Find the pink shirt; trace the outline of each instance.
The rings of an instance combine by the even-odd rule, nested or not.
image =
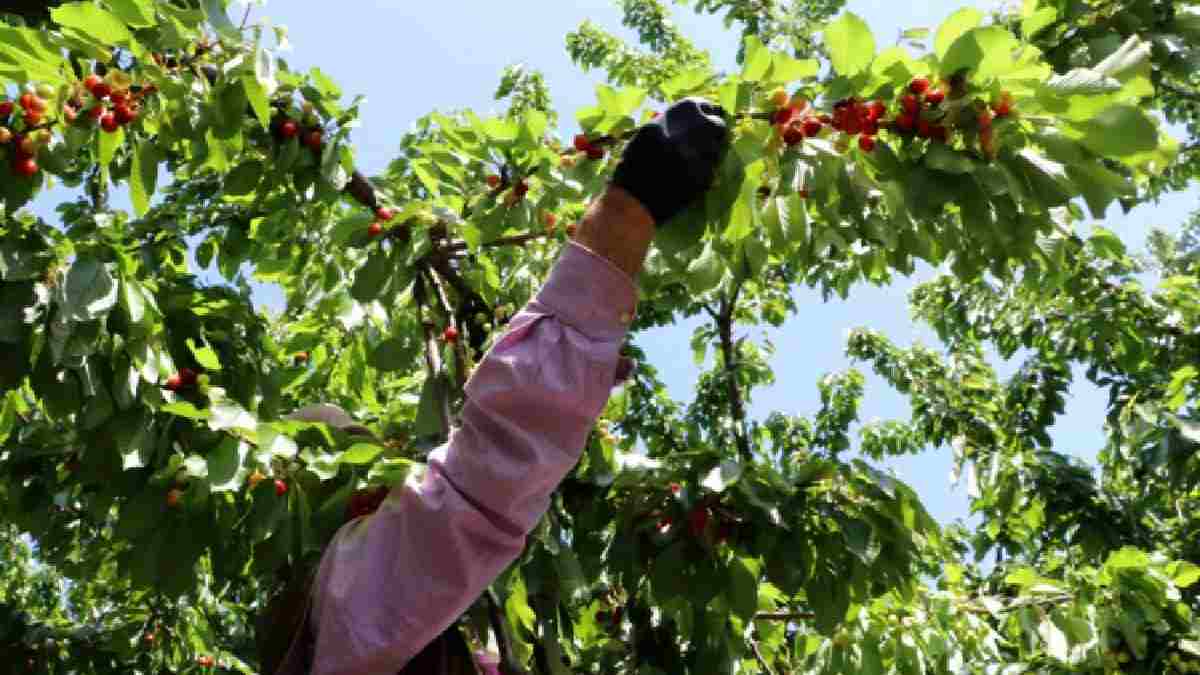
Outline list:
[[[613,388],[619,350],[636,306],[636,288],[627,274],[580,245],[569,244],[538,294],[511,322],[507,332],[477,367],[466,387],[467,403],[448,443],[430,454],[428,469],[421,482],[396,486],[377,513],[342,526],[325,552],[315,582],[311,619],[316,638],[312,675],[392,675],[456,620],[522,551],[526,537],[547,509],[552,491],[577,463],[588,435]]]

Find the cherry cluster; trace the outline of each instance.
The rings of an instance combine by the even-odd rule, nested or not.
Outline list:
[[[12,173],[22,178],[31,178],[39,172],[39,166],[36,159],[39,148],[49,142],[51,133],[47,130],[34,128],[42,123],[47,109],[46,97],[54,95],[53,89],[47,85],[40,85],[37,90],[23,93],[15,104],[11,101],[0,101],[0,146],[12,145],[13,149],[10,154]],[[21,109],[21,120],[26,132],[20,134],[14,133],[10,127],[18,104]]]
[[[83,80],[83,87],[90,95],[90,100],[84,101],[82,96],[77,96],[64,105],[64,118],[70,123],[77,119],[80,111],[86,109],[87,118],[99,123],[101,129],[107,133],[114,133],[120,128],[136,122],[140,113],[140,101],[141,97],[154,91],[153,87],[140,89],[135,94],[126,88],[116,88],[108,81],[93,73]]]
[[[298,137],[301,144],[315,152],[319,152],[323,145],[323,132],[317,121],[313,112],[312,104],[306,102],[304,107],[305,113],[305,125],[302,129],[301,122],[283,114],[275,119],[274,130],[278,139],[285,142]]]

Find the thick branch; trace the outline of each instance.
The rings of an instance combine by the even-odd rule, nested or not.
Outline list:
[[[741,288],[740,283],[735,285],[730,295],[721,297],[720,308],[717,314],[717,324],[724,364],[724,368],[731,414],[734,421],[734,434],[740,458],[744,461],[750,461],[752,457],[749,441],[745,433],[745,407],[737,376],[737,361],[736,348],[732,337],[733,315]]]
[[[525,675],[524,668],[517,662],[513,653],[512,644],[503,615],[500,610],[499,602],[494,592],[489,589],[485,594],[490,624],[497,641],[500,657],[500,668],[502,675]]]

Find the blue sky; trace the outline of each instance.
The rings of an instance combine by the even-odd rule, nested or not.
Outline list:
[[[253,11],[289,28],[292,51],[284,55],[296,70],[318,65],[341,85],[347,95],[366,94],[361,127],[353,133],[361,167],[369,173],[381,171],[394,155],[400,135],[429,110],[469,107],[482,112],[502,110],[491,98],[503,67],[523,61],[544,71],[566,134],[573,132],[574,110],[594,102],[593,89],[601,74],[584,75],[568,60],[563,37],[586,18],[620,33],[620,14],[613,0],[512,0],[505,2],[466,0],[445,3],[394,0],[346,3],[274,2]],[[810,415],[819,405],[815,383],[823,374],[850,366],[843,354],[846,331],[857,326],[874,327],[902,345],[918,340],[934,344],[931,333],[910,321],[905,298],[914,284],[935,274],[927,269],[885,288],[859,286],[848,301],[823,302],[817,292],[797,290],[799,315],[781,330],[742,329],[754,339],[767,337],[777,346],[775,386],[758,392],[751,409],[760,418],[773,410]],[[890,466],[919,491],[931,513],[944,522],[967,515],[965,488],[950,489],[948,450],[893,461]],[[920,3],[850,1],[848,8],[866,19],[883,47],[907,27],[933,27],[964,3],[936,0]],[[1099,421],[1107,396],[1088,386],[1078,385],[1054,434],[1056,447],[1083,457],[1092,457],[1104,441]],[[697,375],[687,343],[694,324],[685,324],[639,337],[677,399],[688,400]],[[1132,247],[1140,247],[1151,226],[1176,227],[1198,202],[1195,188],[1156,205],[1144,206],[1125,216],[1114,209],[1106,223]],[[718,64],[731,64],[738,39],[718,18],[697,16],[682,8],[675,10],[679,25],[699,46],[710,50]],[[907,401],[870,374],[861,418],[908,418]],[[57,190],[38,199],[37,211],[51,218]],[[277,302],[278,294],[267,293],[264,302]]]

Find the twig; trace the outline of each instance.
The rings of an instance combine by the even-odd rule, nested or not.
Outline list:
[[[454,346],[455,356],[458,362],[455,368],[456,381],[459,392],[465,387],[467,358],[463,338],[465,337],[456,315],[443,286],[439,280],[438,275],[431,271],[427,271],[429,279],[434,288],[436,296],[450,326],[457,332],[459,339],[455,341]]]
[[[240,29],[244,30],[247,24],[251,11],[252,7],[251,3],[247,0],[247,4],[245,12],[242,20],[240,25]]]
[[[734,420],[734,434],[739,454],[742,460],[748,462],[752,457],[749,441],[745,434],[745,420],[746,416],[744,403],[737,379],[735,347],[732,336],[733,314],[742,285],[737,283],[728,297],[722,294],[719,311],[716,317],[723,359],[731,413]]]
[[[507,246],[514,245],[521,245],[533,240],[548,238],[553,235],[545,233],[529,233],[501,238],[480,244],[481,247],[486,248]],[[441,249],[445,251],[456,251],[467,250],[470,246],[464,241],[453,241]]]
[[[811,612],[760,612],[755,614],[754,619],[759,620],[792,621],[790,620],[810,620],[815,618],[815,613]]]
[[[440,353],[438,352],[436,335],[433,324],[424,319],[424,310],[426,303],[425,277],[421,274],[422,268],[414,281],[414,295],[418,308],[418,320],[422,325],[425,341],[425,359],[428,378],[436,378],[441,371]],[[442,425],[443,433],[448,435],[450,431],[450,422],[451,418],[447,396],[442,396],[438,407]]]
[[[752,649],[756,659],[763,671],[769,675],[774,675],[774,672],[771,668],[762,654],[757,641],[755,640],[751,640]]]
[[[496,638],[501,662],[500,669],[503,675],[524,675],[524,668],[516,661],[513,653],[511,637],[508,633],[503,617],[500,611],[499,602],[493,590],[488,589],[485,594],[487,605],[490,625]]]

